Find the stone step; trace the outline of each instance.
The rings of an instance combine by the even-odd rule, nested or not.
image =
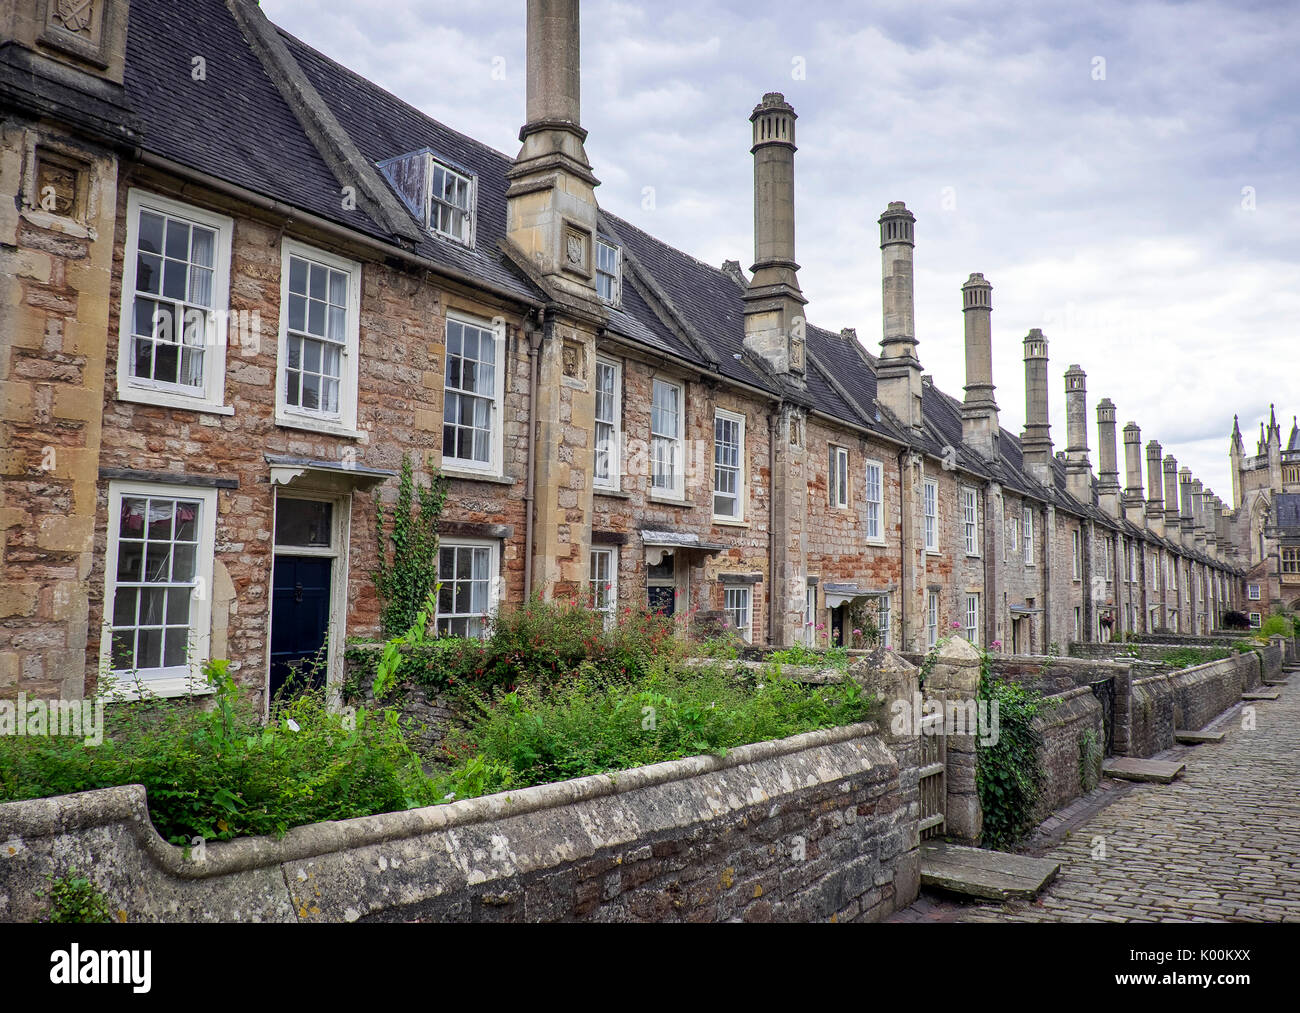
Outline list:
[[[1271,687],[1279,687],[1289,685],[1289,679],[1285,678],[1266,678],[1262,680],[1264,686]]]
[[[1274,701],[1280,698],[1280,689],[1273,688],[1260,690],[1249,691],[1242,693],[1242,700],[1249,701]]]
[[[1226,733],[1222,731],[1213,732],[1190,730],[1175,730],[1174,735],[1176,742],[1191,745],[1222,742]]]
[[[921,844],[921,886],[991,900],[1032,899],[1059,874],[1059,862],[933,841],[926,841]]]
[[[1113,757],[1104,760],[1102,770],[1103,775],[1119,779],[1167,784],[1171,782],[1185,770],[1185,763],[1150,759],[1143,759],[1128,757]]]

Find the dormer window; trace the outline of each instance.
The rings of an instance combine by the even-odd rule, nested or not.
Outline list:
[[[430,212],[429,227],[434,231],[468,245],[471,241],[473,179],[433,161],[430,191]]]
[[[474,245],[476,190],[476,178],[470,173],[437,156],[428,148],[379,163],[378,167],[414,216],[431,232],[468,246]]]
[[[596,245],[596,285],[598,296],[605,302],[612,305],[618,305],[621,300],[621,251],[619,247],[598,238]]]

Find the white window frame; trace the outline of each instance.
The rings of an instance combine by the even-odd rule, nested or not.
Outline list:
[[[892,615],[890,594],[878,595],[878,625],[880,633],[880,646],[885,647],[892,647]]]
[[[968,641],[975,646],[979,646],[980,598],[979,593],[967,592],[965,596],[965,608],[964,612],[965,622],[964,632]]]
[[[650,413],[651,445],[650,490],[651,496],[684,500],[685,488],[685,389],[684,384],[662,377],[655,377],[652,381]],[[676,394],[676,434],[669,434],[655,431],[654,425],[655,409],[655,393],[660,387],[674,390]],[[658,468],[659,456],[656,451],[656,441],[664,441],[669,445],[673,480],[671,486],[661,484]]]
[[[725,523],[744,523],[746,516],[746,420],[745,415],[719,408],[715,410],[714,445],[714,456],[711,487],[712,513],[714,521]],[[717,513],[718,481],[718,473],[720,466],[717,460],[717,421],[733,423],[737,426],[738,450],[738,462],[734,469],[736,476],[736,490],[734,496],[734,513],[730,515]]]
[[[224,404],[225,392],[226,353],[228,345],[229,299],[233,218],[133,188],[128,191],[126,233],[120,306],[116,378],[118,400],[232,416],[235,409]],[[131,366],[133,356],[134,308],[136,294],[140,214],[142,210],[182,219],[215,231],[211,318],[204,353],[204,385],[191,393],[183,386],[133,376]]]
[[[357,429],[361,279],[361,264],[285,237],[282,243],[280,303],[277,354],[275,423],[282,427],[315,431],[354,438],[360,435]],[[331,413],[288,404],[286,390],[288,367],[290,262],[293,257],[348,275],[347,292],[348,303],[339,382],[339,412]]]
[[[1257,584],[1248,584],[1248,600],[1257,601],[1261,600],[1261,585]]]
[[[1022,514],[1024,535],[1023,542],[1026,567],[1035,567],[1034,534],[1034,517],[1033,508],[1029,506],[1024,506]]]
[[[938,638],[939,608],[939,591],[931,589],[927,591],[926,606],[926,628],[927,648],[933,648],[937,642]]]
[[[135,700],[143,696],[171,697],[212,692],[202,671],[211,649],[211,610],[218,496],[216,489],[182,485],[111,481],[108,493],[108,524],[105,560],[105,592],[99,666],[113,684],[112,693],[116,699]],[[196,552],[195,577],[189,612],[191,633],[188,665],[151,670],[151,675],[125,673],[119,676],[112,672],[112,623],[118,563],[122,499],[152,497],[200,501],[201,511]]]
[[[1082,576],[1082,561],[1081,534],[1078,528],[1071,531],[1072,537],[1072,566],[1073,580],[1077,582],[1081,580]]]
[[[975,488],[968,486],[960,486],[960,497],[962,513],[963,537],[965,555],[972,557],[981,556],[979,542],[979,518],[978,501]]]
[[[445,549],[467,548],[471,549],[486,548],[490,550],[488,573],[488,599],[486,613],[442,613],[440,606],[435,608],[434,629],[438,630],[441,619],[470,618],[482,615],[489,624],[500,604],[502,579],[500,570],[501,552],[501,541],[488,539],[450,538],[439,538],[437,561],[440,573],[441,552]]]
[[[829,505],[834,509],[847,509],[850,503],[849,486],[849,449],[832,443],[829,447],[829,467],[830,471],[828,485]]]
[[[923,491],[924,529],[925,551],[938,553],[939,549],[938,529],[939,529],[938,517],[939,483],[934,479],[925,479]]]
[[[753,643],[753,587],[749,585],[724,585],[724,612],[733,628],[737,630],[746,642]],[[735,619],[738,612],[746,618],[743,625]]]
[[[612,629],[616,618],[618,597],[618,570],[619,554],[616,546],[600,546],[591,548],[589,559],[589,593],[592,610],[602,614],[605,629]],[[596,587],[598,576],[593,572],[596,568],[598,557],[605,557],[608,562],[608,587],[602,591]]]
[[[1019,518],[1014,510],[1008,518],[1009,525],[1007,539],[1009,552],[1019,552]]]
[[[619,361],[598,357],[596,361],[597,401],[598,406],[600,391],[599,386],[600,370],[610,370],[613,374],[613,419],[596,419],[593,454],[599,451],[601,426],[608,427],[610,432],[607,449],[608,475],[599,477],[593,460],[593,488],[618,492],[621,487],[622,467],[622,365]]]
[[[447,456],[445,448],[445,435],[439,439],[438,445],[442,453],[443,470],[455,473],[456,471],[483,474],[495,477],[503,477],[503,428],[505,385],[505,376],[508,369],[506,357],[505,328],[465,313],[449,310],[446,320],[448,324],[455,322],[480,329],[492,335],[495,348],[494,388],[491,409],[490,460],[486,462]],[[448,390],[446,383],[446,361],[443,370],[443,391],[444,405]],[[448,358],[446,338],[444,333],[443,357]],[[464,392],[459,388],[452,392]]]
[[[809,581],[806,585],[804,622],[805,626],[805,641],[808,646],[815,646],[815,623],[817,611],[817,584]]]
[[[621,305],[622,255],[622,247],[597,237],[596,242],[595,273],[595,281],[598,297],[607,304],[616,307]],[[599,256],[602,247],[614,252],[614,272],[610,272],[601,270]],[[602,277],[612,277],[610,297],[600,295],[600,281]]]
[[[884,544],[884,466],[879,460],[867,459],[864,463],[864,490],[863,509],[864,527],[863,536],[866,541],[878,544]]]
[[[1075,606],[1073,610],[1074,641],[1078,643],[1081,639],[1082,629],[1082,606]]]
[[[455,168],[442,160],[430,154],[427,170],[426,201],[426,228],[434,235],[471,248],[475,246],[477,218],[477,177]],[[467,208],[463,209],[434,197],[434,169],[440,169],[467,184]],[[458,235],[438,228],[435,224],[436,210],[439,206],[450,206],[466,216],[464,235]]]
[[[1259,612],[1248,612],[1248,620],[1250,628],[1257,629],[1262,627],[1262,614]]]

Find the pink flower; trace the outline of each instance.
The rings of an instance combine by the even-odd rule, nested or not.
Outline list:
[[[1002,642],[999,640],[995,640],[992,644],[993,649],[1000,649],[1002,646]]]
[[[951,624],[951,628],[955,630],[960,630],[961,626],[959,622],[953,621]]]
[[[860,628],[856,628],[851,632],[856,636],[860,636],[862,632]]]
[[[884,651],[892,651],[893,647],[889,645],[886,645],[884,649],[886,650]]]

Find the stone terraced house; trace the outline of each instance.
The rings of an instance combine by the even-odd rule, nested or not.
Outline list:
[[[4,0],[0,74],[0,254],[4,339],[0,354],[0,693],[77,697],[96,691],[104,673],[133,674],[163,696],[187,691],[203,658],[229,658],[241,684],[267,698],[293,663],[327,644],[329,680],[341,679],[344,638],[377,633],[373,491],[392,498],[403,453],[435,464],[450,481],[441,535],[439,631],[475,635],[495,609],[531,595],[588,596],[605,611],[635,606],[725,618],[755,644],[835,643],[869,616],[893,647],[921,650],[955,626],[974,642],[1028,654],[1137,629],[1208,633],[1240,587],[1222,502],[1148,443],[1148,499],[1144,499],[1139,429],[1124,427],[1126,484],[1120,488],[1114,404],[1097,404],[1100,474],[1090,471],[1084,371],[1066,372],[1067,449],[1054,454],[1048,426],[1048,340],[1036,329],[1024,339],[1028,427],[1019,437],[1000,428],[992,374],[991,285],[978,273],[960,287],[968,383],[959,401],[923,375],[913,320],[914,215],[894,202],[879,217],[885,321],[877,355],[848,330],[836,334],[807,323],[794,249],[795,112],[778,93],[764,95],[751,114],[756,253],[751,269],[703,264],[599,207],[580,123],[578,0],[529,0],[527,112],[513,159],[434,121],[270,24],[253,0]]]

